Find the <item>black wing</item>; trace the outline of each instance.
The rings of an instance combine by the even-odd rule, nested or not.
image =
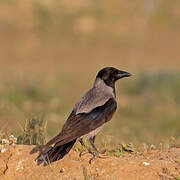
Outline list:
[[[71,114],[64,125],[61,132],[55,137],[46,144],[46,146],[48,146],[54,144],[59,145],[59,146],[69,142],[82,136],[94,130],[99,127],[105,123],[110,120],[117,107],[117,104],[114,98],[110,98],[104,105],[100,106],[97,107],[88,113],[80,113],[76,115],[72,112]]]

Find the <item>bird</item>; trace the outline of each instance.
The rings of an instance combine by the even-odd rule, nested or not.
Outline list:
[[[62,159],[65,155],[69,153],[75,143],[79,141],[82,146],[84,146],[93,157],[89,160],[89,164],[90,163],[99,156],[99,152],[95,145],[95,137],[101,130],[106,123],[110,121],[117,108],[115,85],[116,81],[125,77],[130,77],[131,75],[130,73],[113,67],[104,67],[97,73],[93,87],[88,91],[81,98],[75,105],[73,109],[62,128],[59,134],[46,143],[41,150],[39,155],[36,159],[38,165],[44,162],[44,166],[58,160]],[[84,140],[87,139],[90,143],[94,152],[93,152],[85,145]]]

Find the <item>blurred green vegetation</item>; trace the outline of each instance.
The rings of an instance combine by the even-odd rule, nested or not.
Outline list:
[[[122,107],[118,110],[118,114],[116,116],[116,123],[111,125],[111,132],[121,133],[119,134],[125,138],[125,139],[143,141],[151,143],[157,143],[161,139],[173,136],[178,138],[180,134],[180,96],[180,72],[141,72],[138,76],[132,77],[133,81],[124,81],[123,87],[123,93],[125,96],[124,106],[122,101]],[[121,101],[121,97],[119,100]]]
[[[144,72],[136,74],[129,79],[118,82],[117,87],[118,109],[112,121],[107,125],[103,131],[106,135],[113,136],[118,139],[118,142],[133,142],[135,143],[140,142],[156,144],[172,136],[179,139],[180,133],[180,78],[180,72],[165,72]],[[2,121],[1,126],[7,126],[11,132],[18,136],[22,133],[21,127],[27,124],[25,120],[30,117],[31,112],[37,114],[42,113],[44,114],[44,118],[47,122],[47,139],[48,139],[57,134],[60,130],[62,125],[65,121],[77,100],[81,97],[80,92],[76,96],[76,91],[68,88],[71,83],[65,80],[66,78],[61,77],[50,82],[45,79],[38,79],[25,82],[22,80],[9,80],[1,83],[0,92],[1,95],[0,100],[0,118],[8,120],[6,122]],[[102,138],[100,134],[100,139]]]
[[[33,116],[26,120],[24,128],[22,128],[23,133],[18,136],[17,141],[18,144],[35,145],[44,145],[46,142],[46,127],[47,123],[44,121],[43,116],[44,115],[38,116]]]

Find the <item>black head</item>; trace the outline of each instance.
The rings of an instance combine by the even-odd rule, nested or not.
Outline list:
[[[96,77],[97,78],[99,78],[103,80],[106,84],[107,85],[114,88],[114,85],[116,81],[122,78],[131,76],[131,74],[125,71],[119,70],[113,67],[106,67],[102,69],[101,69],[98,73]]]

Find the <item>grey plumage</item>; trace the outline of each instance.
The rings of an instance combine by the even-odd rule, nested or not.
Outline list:
[[[106,85],[102,79],[98,78],[96,78],[93,88],[88,91],[79,101],[75,106],[73,110],[74,110],[75,114],[82,113],[87,113],[89,112],[96,107],[101,106],[108,100],[111,98],[115,98],[115,95],[113,91],[113,88]]]
[[[48,142],[43,149],[37,159],[39,165],[44,161],[49,163],[63,158],[70,150],[78,139],[82,145],[85,146],[83,142],[83,138],[88,138],[92,146],[96,153],[91,152],[87,147],[89,153],[93,154],[93,158],[89,161],[91,162],[95,157],[99,155],[98,151],[94,144],[95,137],[97,133],[101,130],[105,123],[109,121],[112,117],[116,109],[117,105],[115,97],[115,82],[119,79],[125,77],[129,77],[131,74],[127,72],[116,69],[112,67],[107,67],[98,72],[93,88],[88,91],[75,105],[71,113],[66,122],[63,126],[61,132],[55,137]]]
[[[73,110],[74,110],[75,114],[82,113],[87,113],[89,112],[96,107],[104,105],[110,98],[114,98],[115,100],[115,95],[113,91],[113,88],[108,86],[104,83],[104,81],[99,78],[96,78],[93,88],[88,91],[80,100],[75,106]],[[98,134],[102,128],[103,128],[104,124],[103,125],[97,128],[89,133],[84,135],[79,138],[78,139],[78,140],[82,138],[87,139],[94,136]]]

